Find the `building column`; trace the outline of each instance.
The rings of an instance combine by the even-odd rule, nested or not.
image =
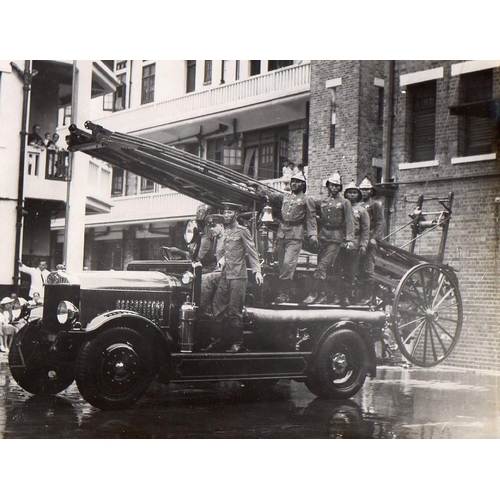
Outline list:
[[[89,160],[86,154],[79,152],[70,154],[71,180],[68,184],[66,215],[64,258],[68,271],[75,272],[81,272],[83,267],[85,232],[85,220],[86,192]],[[85,121],[89,119],[90,115],[92,72],[93,62],[85,60],[79,60],[73,62],[72,122],[82,129]]]

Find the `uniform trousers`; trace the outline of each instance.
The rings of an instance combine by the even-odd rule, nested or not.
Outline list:
[[[294,275],[298,260],[302,247],[302,240],[278,238],[276,243],[279,268],[280,272],[279,279],[284,280],[292,280]]]
[[[238,340],[243,335],[243,326],[242,321],[247,282],[246,278],[229,279],[222,273],[220,277],[213,301],[213,306],[215,321],[215,331],[218,332],[219,336],[223,336],[232,341]]]

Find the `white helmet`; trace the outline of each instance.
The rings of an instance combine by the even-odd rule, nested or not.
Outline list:
[[[365,177],[362,181],[359,186],[359,189],[370,189],[372,195],[375,195],[376,191],[372,184],[368,178],[369,177]]]
[[[342,189],[342,180],[340,174],[340,172],[336,171],[338,172],[333,173],[329,178],[324,181],[324,184],[327,188],[329,183],[332,184],[340,186],[341,191]]]

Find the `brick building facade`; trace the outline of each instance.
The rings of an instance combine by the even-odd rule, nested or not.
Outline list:
[[[419,195],[434,199],[447,197],[450,192],[454,193],[453,209],[444,261],[456,270],[459,278],[464,310],[464,321],[461,338],[455,351],[445,363],[452,366],[496,370],[500,370],[500,288],[499,284],[500,208],[500,161],[498,157],[500,73],[500,61],[337,61],[313,61],[311,79],[309,159],[312,190],[319,193],[321,180],[338,169],[346,182],[355,179],[358,183],[366,174],[374,182],[385,180],[393,187],[393,195],[384,200],[390,232],[405,225]],[[436,255],[441,231],[436,231],[416,242],[415,254]],[[411,237],[409,228],[390,238],[389,242],[402,247]],[[439,210],[439,201],[427,201],[426,209]]]

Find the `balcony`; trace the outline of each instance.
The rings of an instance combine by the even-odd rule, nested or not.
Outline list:
[[[69,151],[59,151],[31,146],[27,146],[26,155],[24,183],[24,198],[65,202],[67,198],[67,181],[69,177]],[[110,193],[111,185],[111,169],[106,166],[99,166],[90,161],[89,165],[87,186],[85,187],[87,199],[87,211],[96,212],[109,211],[111,207]]]
[[[199,129],[182,130],[183,122],[193,122],[204,117],[213,120],[226,119],[229,126],[237,111],[239,123],[238,130],[243,131],[246,126],[255,128],[255,123],[261,122],[260,126],[264,126],[265,117],[262,111],[262,105],[271,104],[273,110],[271,124],[276,125],[276,120],[289,120],[304,118],[304,110],[302,106],[308,98],[310,87],[310,63],[288,67],[203,91],[186,94],[174,99],[142,106],[138,108],[116,112],[96,122],[108,129],[125,133],[137,133],[145,129],[162,128],[164,136],[152,135],[153,139],[166,142],[193,131],[197,133]],[[245,108],[244,116],[240,111]],[[168,134],[168,128],[174,129]],[[248,125],[243,121],[248,119]]]
[[[159,221],[188,219],[194,216],[201,201],[193,199],[169,189],[163,189],[159,192],[113,198],[112,201],[113,205],[110,212],[90,215],[86,215],[85,227],[97,227],[109,225],[141,223]],[[267,185],[283,190],[285,185],[282,179],[265,181]],[[51,230],[63,229],[65,224],[64,219],[57,219],[52,221]]]

